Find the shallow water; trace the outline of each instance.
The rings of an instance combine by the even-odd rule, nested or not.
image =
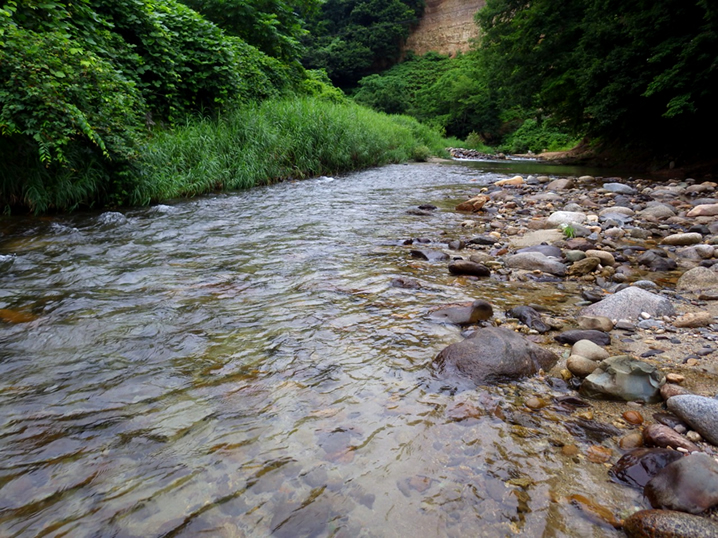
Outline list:
[[[587,496],[618,514],[641,501],[636,493],[607,481],[606,466],[562,455],[560,446],[573,440],[561,423],[568,419],[551,406],[533,413],[521,405],[525,398],[538,393],[549,401],[567,390],[539,378],[500,387],[456,390],[433,378],[429,365],[438,351],[461,338],[459,329],[435,323],[427,315],[431,307],[485,297],[501,309],[522,294],[547,293],[529,282],[521,291],[492,279],[475,282],[449,275],[444,265],[412,260],[403,239],[421,237],[443,242],[442,230],[455,230],[465,217],[448,209],[499,176],[462,165],[394,165],[334,179],[322,178],[122,212],[0,221],[0,309],[25,316],[0,322],[0,536],[415,536],[618,536],[620,532],[596,522],[565,499],[574,493]],[[394,277],[413,277],[423,284],[419,291],[390,287]],[[440,209],[430,217],[408,215],[406,209],[430,202]],[[590,443],[574,440],[584,450]]]

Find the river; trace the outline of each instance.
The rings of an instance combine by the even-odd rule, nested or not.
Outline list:
[[[620,531],[598,524],[565,499],[574,494],[587,496],[617,513],[640,502],[639,494],[607,481],[606,466],[561,454],[562,417],[548,412],[537,418],[519,405],[527,395],[557,396],[567,391],[537,378],[510,385],[461,390],[444,386],[431,375],[430,362],[442,348],[461,339],[459,328],[434,322],[426,315],[431,307],[483,297],[499,308],[517,298],[502,282],[459,280],[438,264],[412,259],[403,240],[420,237],[442,242],[441,230],[456,229],[466,217],[451,210],[458,201],[504,175],[461,165],[423,164],[390,166],[333,178],[320,178],[124,211],[61,216],[3,218],[0,222],[0,307],[6,320],[0,324],[0,536],[143,537],[170,536],[402,537],[467,536],[620,536]],[[440,208],[430,218],[408,214],[406,210],[428,202]],[[423,287],[409,290],[390,286],[394,277],[416,278]]]

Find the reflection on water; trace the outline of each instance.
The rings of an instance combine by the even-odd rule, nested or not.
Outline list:
[[[442,242],[441,230],[456,229],[465,217],[445,210],[496,176],[460,166],[396,165],[330,181],[325,178],[117,213],[2,221],[0,291],[0,393],[0,535],[5,536],[489,536],[613,536],[617,531],[596,525],[565,500],[568,494],[584,494],[616,510],[634,502],[633,493],[606,483],[605,467],[562,455],[558,447],[571,440],[552,406],[533,413],[520,405],[526,395],[540,394],[549,399],[565,390],[537,379],[507,386],[457,392],[442,390],[427,367],[440,349],[460,339],[458,329],[434,323],[426,315],[431,306],[483,297],[501,306],[512,293],[500,282],[469,282],[450,276],[442,266],[412,259],[402,241],[413,236]],[[433,202],[441,209],[429,218],[404,213],[407,208]],[[392,288],[393,277],[418,278],[421,290]]]

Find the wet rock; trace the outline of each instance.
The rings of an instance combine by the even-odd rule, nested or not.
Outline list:
[[[600,260],[595,257],[587,257],[573,263],[568,269],[566,273],[570,276],[580,276],[588,274],[592,272],[597,269],[600,264]]]
[[[718,202],[713,204],[703,204],[695,206],[695,207],[685,215],[688,217],[713,216],[718,215]]]
[[[583,329],[594,330],[598,330],[604,332],[610,332],[614,327],[614,323],[610,318],[603,316],[580,316],[577,320],[579,327]]]
[[[613,466],[608,473],[610,478],[615,482],[625,484],[632,487],[638,488],[642,488],[662,469],[673,462],[683,458],[683,454],[677,451],[665,448],[639,448],[630,451],[622,456]]]
[[[676,290],[695,291],[718,290],[718,272],[708,268],[702,267],[695,267],[683,273],[676,283]]]
[[[682,448],[689,452],[699,451],[697,446],[675,430],[663,424],[651,424],[643,429],[643,436],[645,444],[649,446],[654,446],[673,449]]]
[[[570,355],[566,363],[566,367],[575,377],[585,378],[598,368],[599,363],[595,361],[586,358],[579,355]]]
[[[564,425],[569,432],[576,437],[585,440],[599,443],[616,436],[620,435],[621,431],[614,426],[594,420],[580,419],[565,422]]]
[[[634,425],[638,425],[642,424],[644,420],[642,414],[637,411],[630,410],[622,413],[622,418],[628,423]]]
[[[468,241],[468,244],[477,245],[487,246],[491,246],[495,244],[497,240],[497,238],[491,235],[480,235],[474,237]]]
[[[466,275],[482,277],[490,276],[490,271],[486,266],[467,260],[454,260],[448,264],[448,269],[451,274],[458,275]]]
[[[393,287],[405,289],[420,289],[421,287],[420,283],[416,280],[411,278],[403,277],[398,277],[391,280],[393,281],[389,284]]]
[[[406,214],[417,216],[431,216],[432,214],[430,211],[418,209],[419,208],[411,208],[406,211]]]
[[[718,504],[718,464],[712,457],[702,453],[697,453],[680,459],[668,465],[655,475],[644,488],[644,494],[654,508],[660,508],[698,514]]]
[[[695,313],[688,313],[681,316],[674,321],[673,325],[678,328],[692,328],[705,327],[713,323],[713,316],[708,312],[697,312]]]
[[[520,306],[513,308],[507,312],[508,316],[519,319],[519,320],[530,328],[535,330],[540,333],[548,332],[551,328],[545,323],[544,323],[539,312],[532,308],[527,306]]]
[[[679,246],[694,245],[702,242],[703,238],[700,233],[677,233],[679,234],[674,234],[664,237],[661,243],[667,245],[675,246]]]
[[[431,313],[432,318],[439,321],[443,321],[459,325],[469,325],[490,319],[493,315],[493,310],[491,305],[487,302],[483,300],[477,300],[468,306],[445,307]]]
[[[581,224],[586,221],[586,214],[582,212],[562,211],[556,211],[547,218],[547,224],[552,227],[556,228],[564,225]]]
[[[439,251],[424,249],[412,249],[410,252],[412,257],[428,261],[435,262],[440,261],[444,261],[449,259],[449,257],[446,253]]]
[[[643,447],[644,443],[642,433],[635,432],[626,435],[619,440],[619,447],[624,450],[633,449]]]
[[[718,524],[706,518],[681,512],[668,510],[640,510],[624,520],[623,529],[629,538],[718,538]]]
[[[631,401],[638,400],[653,403],[663,400],[660,396],[659,389],[665,382],[665,376],[655,366],[628,356],[618,356],[608,358],[600,363],[599,368],[584,380],[580,388],[580,394],[592,398]]]
[[[559,343],[573,345],[582,340],[588,340],[600,346],[605,346],[610,345],[611,341],[610,335],[601,331],[578,329],[573,330],[565,331],[554,337]]]
[[[506,257],[506,263],[507,267],[532,271],[537,270],[547,273],[563,277],[566,273],[566,266],[559,261],[553,258],[545,256],[537,252],[528,252],[526,253],[516,254]]]
[[[582,339],[576,342],[575,342],[572,348],[572,354],[578,355],[594,361],[598,361],[599,362],[609,358],[609,353],[604,348],[590,340]]]
[[[604,183],[602,187],[606,190],[618,194],[625,194],[630,195],[636,193],[635,189],[627,185],[621,183],[613,182],[608,183]]]
[[[688,424],[704,438],[714,445],[718,445],[718,400],[697,395],[679,395],[671,397],[667,401],[667,407],[673,413]]]
[[[628,318],[637,319],[644,311],[653,317],[672,316],[675,312],[673,305],[667,298],[636,287],[630,286],[587,307],[580,311],[580,315],[589,316],[603,316],[612,319],[624,319]]]
[[[490,327],[477,330],[472,337],[449,346],[440,352],[434,361],[434,367],[442,377],[457,375],[472,379],[476,384],[495,383],[536,374],[540,369],[548,370],[558,361],[558,357],[550,351],[539,346],[510,330],[496,327]]]
[[[654,249],[646,252],[637,258],[637,262],[641,265],[646,267],[652,271],[663,272],[675,270],[677,267],[677,263],[673,260],[669,258],[663,253],[656,252]]]

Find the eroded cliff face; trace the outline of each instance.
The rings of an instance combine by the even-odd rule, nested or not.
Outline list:
[[[469,41],[478,35],[478,28],[474,21],[474,14],[485,5],[486,0],[427,0],[424,14],[417,28],[412,32],[403,48],[404,51],[411,50],[420,55],[430,51],[453,55],[459,51],[467,51],[470,45]]]

